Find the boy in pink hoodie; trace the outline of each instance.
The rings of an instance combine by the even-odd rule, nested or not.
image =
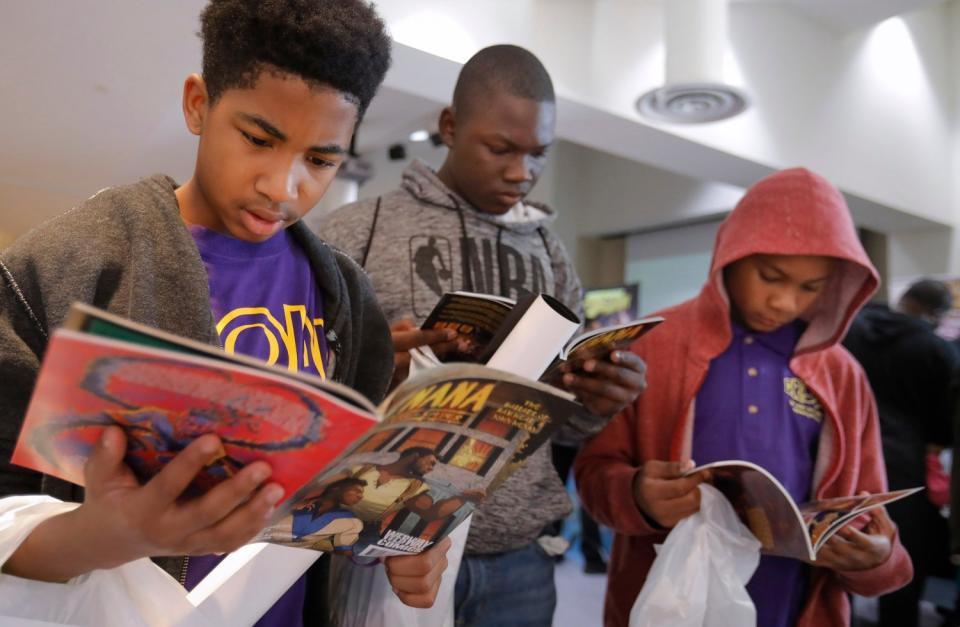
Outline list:
[[[861,246],[843,198],[834,186],[815,174],[800,168],[774,173],[751,187],[719,229],[709,278],[698,297],[661,312],[667,321],[656,331],[638,340],[631,348],[649,364],[648,388],[581,451],[575,467],[577,487],[585,507],[600,521],[617,531],[610,566],[604,619],[607,626],[623,626],[655,556],[654,545],[662,543],[671,526],[699,509],[699,476],[681,477],[693,465],[728,459],[744,459],[759,464],[778,477],[797,502],[886,490],[875,402],[861,368],[839,343],[854,315],[878,287],[878,277]],[[765,555],[748,586],[761,627],[822,627],[850,624],[849,591],[869,597],[894,590],[910,580],[913,568],[885,511],[880,508],[862,530],[847,527],[827,543],[813,564]]]

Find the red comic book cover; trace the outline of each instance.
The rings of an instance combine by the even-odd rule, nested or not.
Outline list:
[[[284,499],[304,484],[375,423],[375,418],[311,386],[287,380],[281,376],[227,363],[60,330],[54,334],[48,348],[11,462],[82,485],[84,463],[106,425],[119,425],[127,435],[126,462],[142,483],[150,479],[177,453],[202,434],[217,433],[223,444],[222,451],[192,483],[190,493],[203,493],[254,460],[264,460],[273,467],[273,479],[285,489]]]

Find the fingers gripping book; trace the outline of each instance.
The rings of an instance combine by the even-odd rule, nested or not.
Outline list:
[[[625,350],[635,340],[663,321],[660,317],[637,319],[626,323],[602,327],[578,334],[580,319],[561,302],[545,294],[525,296],[516,301],[504,297],[466,292],[453,292],[444,295],[422,325],[422,329],[454,329],[458,335],[455,349],[445,355],[434,355],[428,348],[412,358],[428,365],[444,362],[474,362],[510,371],[557,386],[564,372],[574,370],[590,359],[605,359],[613,350]]]
[[[349,388],[145,327],[84,305],[75,305],[65,327],[56,331],[49,342],[12,462],[82,485],[84,463],[106,425],[120,425],[127,437],[126,463],[143,484],[190,442],[206,432],[218,434],[223,447],[185,491],[184,498],[201,494],[255,460],[268,461],[285,497],[257,540],[289,546],[370,556],[418,553],[447,536],[572,414],[583,409],[552,387],[480,365],[452,364],[432,369],[400,385],[378,408]]]
[[[869,511],[918,492],[922,487],[882,493],[817,500],[801,504],[795,502],[781,483],[762,467],[743,460],[729,460],[711,463],[690,470],[687,475],[703,472],[709,473],[710,481],[732,504],[739,517],[761,543],[763,553],[804,560],[815,561],[818,551],[834,534],[846,525],[852,523]]]

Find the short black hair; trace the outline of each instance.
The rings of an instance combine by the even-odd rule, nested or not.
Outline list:
[[[269,71],[292,74],[311,85],[333,87],[356,103],[361,116],[376,93],[390,64],[390,41],[383,22],[366,0],[211,0],[201,15],[201,38],[203,42],[202,72],[212,104],[229,88],[252,88],[261,72]]]
[[[400,452],[400,457],[401,459],[412,455],[416,455],[417,459],[428,455],[432,455],[437,456],[436,452],[432,449],[425,447],[410,447]]]
[[[493,93],[504,92],[514,96],[541,102],[555,102],[555,94],[551,78],[540,60],[530,51],[515,45],[502,44],[484,48],[471,57],[464,65],[459,75],[453,94],[453,107],[457,116],[468,115],[472,107],[485,104]]]
[[[951,309],[953,305],[952,295],[947,285],[940,281],[926,278],[915,281],[909,286],[902,298],[911,300],[928,314],[936,316],[942,315]]]

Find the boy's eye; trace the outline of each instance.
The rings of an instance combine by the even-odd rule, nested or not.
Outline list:
[[[504,155],[510,152],[510,149],[506,147],[492,146],[488,148],[492,154],[497,155]]]
[[[770,282],[770,283],[778,281],[778,277],[770,275],[768,275],[760,271],[759,275],[762,280],[766,282]]]
[[[327,168],[334,167],[338,164],[332,161],[318,157],[308,157],[308,162],[312,165],[319,168]]]
[[[270,145],[269,141],[260,138],[241,130],[242,134],[247,141],[253,145],[259,147],[267,147]]]
[[[823,283],[815,285],[803,285],[802,288],[805,291],[812,293],[816,293],[822,290]]]

